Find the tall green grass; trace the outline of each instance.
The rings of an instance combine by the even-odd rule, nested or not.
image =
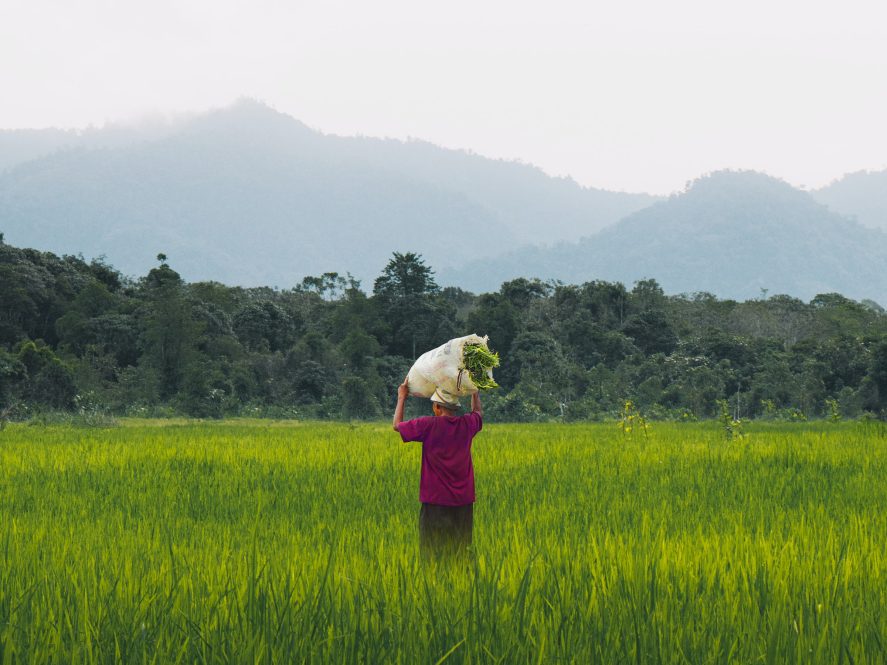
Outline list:
[[[887,658],[887,440],[877,427],[852,424],[752,425],[747,438],[728,442],[715,424],[655,424],[647,434],[625,437],[616,425],[487,425],[473,447],[479,497],[475,510],[475,557],[468,561],[431,563],[420,561],[417,536],[419,447],[401,443],[387,425],[132,422],[107,430],[12,425],[0,434],[0,663],[336,662],[425,663],[884,663]]]

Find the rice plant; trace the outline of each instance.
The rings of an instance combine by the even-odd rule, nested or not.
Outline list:
[[[0,434],[0,663],[213,663],[350,662],[409,663],[883,663],[887,658],[887,450],[883,428],[858,423],[749,423],[740,442],[726,440],[718,423],[658,424],[643,437],[627,437],[611,424],[486,425],[473,448],[478,489],[473,557],[455,562],[425,562],[419,556],[417,528],[419,448],[401,443],[387,425],[244,421],[202,422],[125,421],[111,429],[11,424]]]

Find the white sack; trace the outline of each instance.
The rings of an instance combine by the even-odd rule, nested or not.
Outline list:
[[[469,372],[462,367],[463,359],[463,348],[466,343],[480,344],[488,348],[488,337],[473,334],[451,340],[439,347],[423,354],[415,362],[408,374],[408,385],[411,396],[430,397],[437,388],[455,397],[463,397],[479,392],[471,380]],[[492,371],[488,370],[488,375],[492,378]]]

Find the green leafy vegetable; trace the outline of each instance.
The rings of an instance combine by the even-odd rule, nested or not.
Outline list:
[[[480,390],[487,390],[498,387],[497,383],[493,380],[489,373],[491,369],[499,366],[500,362],[498,353],[492,352],[485,346],[477,343],[468,343],[463,346],[463,369],[467,370],[473,384]]]

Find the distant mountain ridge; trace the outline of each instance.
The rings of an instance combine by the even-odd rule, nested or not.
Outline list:
[[[225,109],[143,127],[112,127],[82,131],[42,130],[0,131],[0,230],[11,244],[91,257],[103,255],[127,274],[144,275],[162,251],[187,280],[216,280],[230,284],[290,287],[305,277],[328,271],[352,272],[368,289],[393,251],[418,251],[438,273],[438,281],[480,291],[496,290],[504,280],[524,275],[578,282],[601,278],[628,282],[654,276],[671,292],[708,290],[722,297],[747,298],[778,291],[807,298],[827,290],[887,302],[885,235],[876,229],[887,229],[887,171],[850,174],[823,189],[804,193],[777,179],[752,172],[719,172],[699,179],[686,191],[667,198],[583,188],[569,178],[551,178],[533,166],[444,149],[425,142],[325,135],[258,102],[243,100]]]
[[[721,171],[696,180],[686,191],[628,216],[620,222],[576,243],[563,243],[551,248],[527,247],[493,260],[470,262],[457,270],[445,271],[440,278],[480,292],[517,276],[562,280],[573,284],[597,279],[621,281],[627,284],[648,277],[656,278],[668,293],[707,291],[722,297],[741,299],[759,297],[764,289],[771,294],[784,293],[807,299],[820,293],[837,292],[853,298],[887,302],[887,234],[865,227],[828,209],[807,193],[794,188],[783,181],[758,173]]]
[[[887,170],[880,171],[861,171],[849,174],[825,187],[811,192],[813,197],[839,214],[854,217],[861,225],[887,231]]]
[[[394,251],[419,251],[435,268],[490,256],[531,243],[552,243],[588,235],[657,200],[655,196],[588,189],[568,179],[551,178],[535,167],[440,148],[427,143],[324,135],[255,101],[243,100],[231,107],[154,129],[152,134],[80,135],[50,130],[32,135],[0,132],[0,148],[7,147],[6,158],[0,158],[0,230],[11,244],[93,257],[103,254],[127,274],[144,274],[161,251],[188,280],[213,279],[231,284],[293,286],[308,274],[350,271],[368,286]]]
[[[91,127],[83,130],[63,129],[34,129],[0,130],[0,173],[25,162],[45,157],[61,151],[76,149],[98,149],[124,147],[162,138],[174,132],[184,124],[184,118],[167,120],[156,120],[133,126],[111,124],[101,128]]]

